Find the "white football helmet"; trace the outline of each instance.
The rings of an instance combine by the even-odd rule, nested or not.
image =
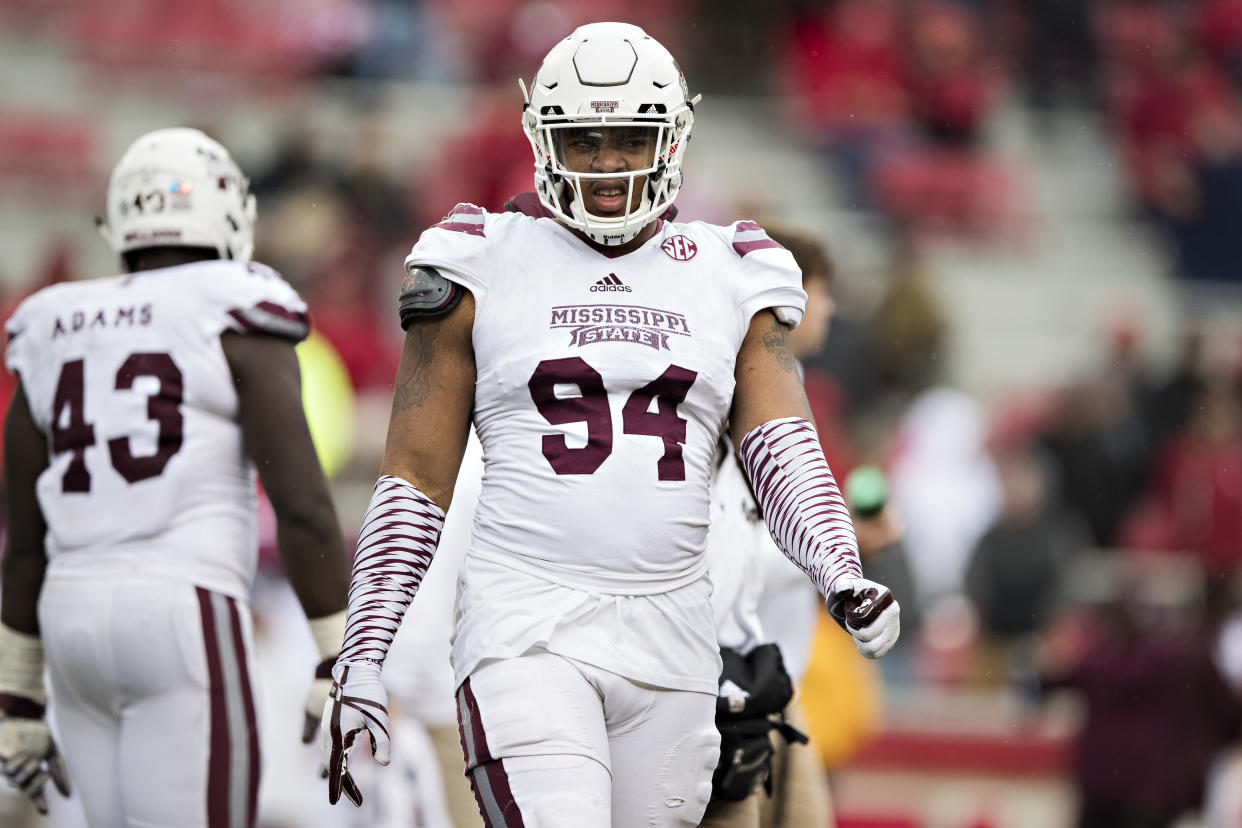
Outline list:
[[[535,188],[542,204],[567,225],[581,231],[599,245],[619,245],[628,242],[672,204],[682,184],[682,161],[693,121],[693,108],[701,96],[690,99],[684,75],[668,50],[637,26],[610,21],[580,26],[547,54],[528,92],[520,80],[526,100],[522,125],[535,153]],[[585,126],[654,128],[656,137],[653,163],[647,168],[622,172],[585,173],[568,170],[556,139],[557,131]],[[629,179],[625,215],[607,218],[588,213],[582,195],[582,181]],[[646,176],[639,206],[633,209],[631,199],[637,180]]]
[[[118,256],[142,248],[170,246],[204,247],[215,250],[221,258],[247,262],[252,257],[256,206],[255,197],[249,191],[249,183],[223,146],[200,131],[192,128],[167,128],[150,132],[137,139],[127,150],[112,171],[107,196],[107,224],[101,224],[100,230]]]

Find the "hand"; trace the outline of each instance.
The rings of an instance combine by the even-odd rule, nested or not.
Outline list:
[[[68,773],[43,717],[44,706],[24,697],[0,693],[0,770],[10,783],[30,799],[40,814],[47,815],[48,811],[44,791],[46,781],[51,778],[57,790],[66,798],[70,793]]]
[[[322,759],[329,783],[329,803],[336,804],[342,792],[357,806],[361,806],[363,796],[347,770],[348,757],[358,732],[368,732],[373,758],[382,766],[390,763],[390,748],[386,693],[382,685],[378,666],[337,664],[333,669],[334,682],[323,710],[320,738]]]
[[[843,578],[834,583],[827,603],[830,614],[854,639],[858,650],[865,658],[874,659],[886,654],[898,640],[900,628],[900,607],[888,589],[880,584],[866,579]]]
[[[330,696],[333,682],[331,672],[335,662],[335,655],[323,660],[317,667],[308,693],[304,711],[304,725],[302,737],[303,744],[310,744],[314,738],[324,712],[324,707]]]

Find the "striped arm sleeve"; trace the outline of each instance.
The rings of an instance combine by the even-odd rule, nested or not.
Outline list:
[[[403,617],[429,566],[438,543],[445,516],[443,511],[411,484],[401,478],[385,475],[377,481],[362,527],[353,566],[344,639],[337,664],[383,663]]]
[[[840,578],[863,578],[856,539],[850,514],[827,463],[813,425],[803,418],[783,418],[764,423],[747,434],[741,442],[741,457],[772,537],[783,552],[815,581],[824,596],[830,596],[833,584]]]

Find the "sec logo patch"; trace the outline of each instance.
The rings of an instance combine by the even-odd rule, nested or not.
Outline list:
[[[685,235],[676,235],[668,238],[661,243],[661,249],[671,258],[678,261],[687,261],[693,258],[697,252],[697,245]]]

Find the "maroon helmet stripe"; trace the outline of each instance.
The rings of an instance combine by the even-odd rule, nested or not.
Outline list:
[[[239,711],[244,717],[244,732],[246,736],[246,750],[249,760],[248,765],[246,797],[247,826],[253,826],[256,818],[260,768],[260,751],[258,730],[253,691],[249,676],[247,652],[240,618],[235,599],[227,597],[237,669],[239,676],[243,710]]]
[[[216,633],[216,621],[210,593],[201,587],[196,587],[196,595],[199,603],[208,674],[208,689],[210,701],[210,725],[207,796],[207,828],[228,828],[229,808],[229,740],[225,692],[219,648]]]

